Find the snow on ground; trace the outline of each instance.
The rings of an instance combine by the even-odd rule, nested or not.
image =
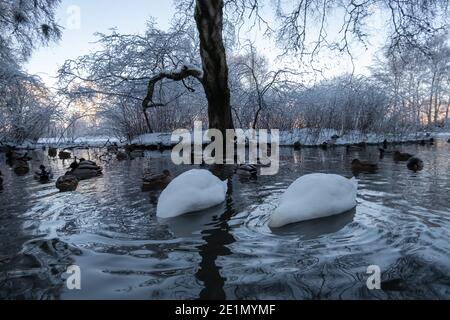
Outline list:
[[[103,147],[106,145],[115,143],[120,146],[130,144],[140,146],[155,146],[172,147],[180,141],[172,140],[172,133],[153,133],[139,136],[133,139],[130,143],[113,137],[103,136],[93,136],[81,137],[74,139],[46,138],[41,138],[36,144],[32,142],[26,142],[18,147],[29,148],[45,145],[62,148],[77,147]],[[385,139],[389,142],[400,142],[415,141],[432,138],[430,137],[445,139],[450,137],[450,132],[431,133],[421,132],[400,135],[386,134],[363,134],[356,131],[352,131],[341,136],[336,141],[336,145],[342,145],[355,144],[363,142],[370,144],[375,144],[382,143]],[[279,133],[280,142],[280,146],[292,146],[298,142],[303,146],[318,146],[331,140],[334,135],[339,135],[338,131],[331,129],[297,129],[290,131],[283,131]],[[210,139],[204,139],[203,142],[208,143]],[[191,141],[193,141],[192,132],[191,134]]]
[[[45,145],[63,148],[76,146],[83,147],[102,147],[106,145],[115,143],[119,145],[122,144],[118,138],[103,136],[89,136],[85,137],[81,137],[73,139],[47,138],[42,138],[38,140],[37,145]]]
[[[156,145],[171,146],[175,144],[171,140],[172,134],[170,133],[153,133],[151,134],[145,134],[140,136],[136,138],[131,141],[131,144],[138,145],[148,146],[151,145]]]
[[[280,132],[279,136],[280,140],[280,146],[292,146],[297,142],[305,146],[317,146],[331,140],[332,136],[340,134],[336,130],[330,129],[316,130],[318,129],[296,129],[298,130]],[[407,134],[402,136],[396,135],[364,134],[356,131],[353,131],[346,134],[337,139],[336,144],[339,145],[355,144],[363,142],[374,144],[382,143],[386,139],[390,142],[402,142],[420,140],[430,138],[435,135],[428,135],[424,132]],[[155,133],[151,134],[146,134],[133,139],[132,144],[148,146],[149,145],[155,145],[172,146],[178,142],[176,141],[172,141],[171,133]],[[205,144],[211,141],[208,139],[204,139]],[[192,134],[191,132],[191,139],[193,142]]]
[[[445,139],[446,138],[450,138],[450,132],[438,132],[440,133],[436,133],[434,136],[437,138]]]
[[[315,146],[323,144],[325,142],[329,142],[334,135],[340,136],[338,131],[331,129],[300,129],[281,133],[280,134],[280,146],[286,146],[293,145],[297,142],[305,146]],[[400,135],[384,134],[366,134],[356,131],[352,131],[339,137],[336,142],[336,145],[340,145],[355,144],[363,142],[370,144],[375,144],[382,143],[385,139],[389,142],[398,142],[415,141],[430,138],[434,135],[427,136],[427,133],[423,132]]]

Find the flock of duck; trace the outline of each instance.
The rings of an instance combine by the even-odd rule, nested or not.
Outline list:
[[[347,212],[356,206],[356,201],[358,184],[355,178],[350,179],[334,174],[315,173],[302,176],[289,187],[282,196],[279,205],[270,218],[268,224],[270,228],[277,228],[293,223],[336,215]],[[221,204],[225,201],[228,188],[228,180],[222,181],[208,170],[202,169],[192,169],[172,179],[170,171],[166,170],[157,175],[143,175],[143,191],[157,190],[163,190],[159,198],[157,206],[157,218],[172,218],[189,213],[201,211]],[[62,192],[76,191],[80,181],[102,176],[102,168],[94,162],[82,158],[78,159],[75,157],[67,172],[56,180],[56,187]],[[388,149],[388,142],[384,140],[380,153],[380,157],[391,154],[395,162],[406,162],[407,168],[416,172],[422,170],[424,165],[422,160],[410,154]],[[7,160],[18,176],[29,174],[30,168],[28,163],[31,159],[27,153],[21,154],[12,149],[7,152]],[[378,168],[378,164],[354,159],[351,164],[353,173],[364,172],[375,172]],[[245,164],[237,167],[236,174],[252,177],[257,175],[257,166]],[[36,180],[45,183],[51,181],[53,177],[51,170],[47,170],[42,164],[39,171],[34,174]],[[108,151],[114,153],[119,161],[130,159],[130,152],[121,152],[116,145],[108,147]],[[71,159],[71,153],[61,150],[57,155],[57,149],[49,148],[48,155],[55,158],[58,154],[60,159]],[[358,146],[348,146],[347,150],[354,148],[364,148],[363,144]],[[4,182],[0,171],[0,188]],[[430,139],[425,144],[434,144],[434,140]]]
[[[82,158],[79,160],[75,157],[73,162],[69,166],[70,170],[66,172],[64,176],[58,178],[56,182],[56,186],[61,192],[76,191],[79,181],[88,179],[102,175],[102,168],[92,161],[86,160]],[[7,163],[12,167],[14,172],[19,176],[26,176],[30,171],[29,161],[33,159],[28,154],[28,152],[22,153],[15,150],[15,148],[9,147],[6,153],[6,157]],[[49,183],[53,178],[53,172],[41,164],[38,171],[34,172],[34,179],[42,183]],[[57,156],[63,160],[71,159],[72,156],[70,152],[64,151],[57,153],[57,149],[53,148],[49,148],[48,155],[53,158]],[[0,170],[0,186],[2,186],[3,182],[2,174]]]
[[[379,148],[380,154],[381,159],[388,155],[392,155],[393,160],[396,162],[406,162],[406,167],[410,170],[417,172],[423,170],[424,164],[422,160],[416,156],[408,153],[403,153],[397,150],[389,150],[387,140],[384,140],[382,148]],[[354,159],[351,164],[353,172],[373,172],[378,170],[378,164],[366,161],[362,161],[358,159]],[[434,139],[432,138],[427,141],[423,140],[419,142],[422,145],[434,145]],[[347,146],[347,151],[349,150],[349,146]]]

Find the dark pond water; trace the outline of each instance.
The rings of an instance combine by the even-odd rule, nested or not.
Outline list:
[[[192,299],[205,298],[250,299],[331,299],[450,298],[450,144],[440,140],[435,146],[404,145],[399,148],[424,158],[425,169],[418,173],[407,171],[405,163],[394,163],[389,155],[380,161],[380,169],[376,174],[359,174],[358,206],[354,211],[337,217],[297,224],[274,233],[267,227],[268,218],[275,208],[282,192],[299,176],[316,171],[352,176],[349,164],[353,158],[378,160],[377,147],[368,147],[366,151],[348,153],[343,147],[332,150],[306,149],[297,152],[289,148],[281,149],[281,167],[278,176],[247,180],[234,175],[232,168],[211,168],[218,176],[230,178],[229,194],[225,204],[202,213],[164,221],[155,217],[158,193],[141,193],[141,180],[144,171],[158,173],[168,167],[175,175],[192,168],[188,166],[176,167],[171,164],[169,153],[147,153],[145,158],[132,161],[103,163],[104,177],[82,182],[75,193],[58,193],[53,183],[45,185],[37,183],[32,176],[18,177],[5,165],[4,155],[0,155],[0,167],[5,177],[4,189],[0,194],[0,299]],[[382,271],[383,290],[368,290],[366,285],[368,265],[379,265]],[[56,174],[62,174],[70,163],[47,159],[46,153],[34,152],[33,171],[42,162],[50,165]],[[81,290],[68,291],[66,284],[68,265],[78,265],[81,269]],[[76,151],[77,155],[96,159],[100,151]]]

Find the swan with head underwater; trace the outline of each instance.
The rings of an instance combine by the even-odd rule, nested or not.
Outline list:
[[[228,180],[222,181],[207,170],[199,169],[193,169],[182,174],[171,181],[164,191],[160,195],[157,206],[157,217],[162,218],[174,218],[189,213],[205,210],[211,208],[224,202],[228,188]]]
[[[281,199],[280,204],[271,217],[269,223],[269,228],[279,228],[289,224],[310,220],[332,216],[344,213],[354,208],[357,204],[356,200],[358,184],[356,178],[348,179],[340,175],[330,174],[316,173],[303,176],[298,179],[286,190]]]

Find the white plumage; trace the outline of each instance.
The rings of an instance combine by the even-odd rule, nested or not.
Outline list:
[[[276,228],[289,224],[298,222],[331,216],[347,212],[356,206],[357,189],[358,185],[355,178],[350,179],[334,174],[327,174],[318,173],[306,175],[301,177],[292,184],[282,196],[279,206],[271,217],[269,223],[269,227]]]
[[[157,217],[164,218],[173,218],[188,213],[204,210],[220,204],[225,201],[227,190],[227,181],[222,181],[207,170],[196,169],[185,172],[173,180],[162,193],[159,199],[157,207]]]

